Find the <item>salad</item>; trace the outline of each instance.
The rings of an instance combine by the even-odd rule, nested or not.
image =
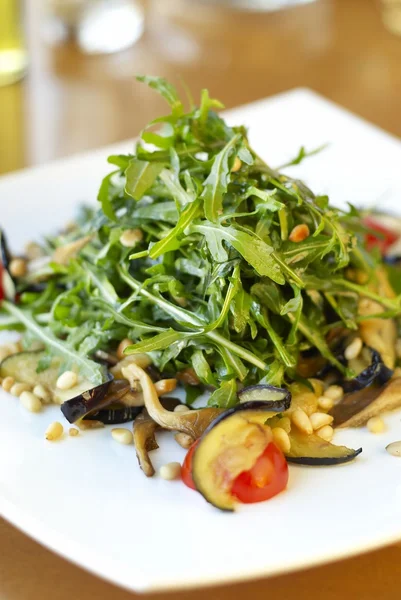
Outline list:
[[[3,230],[0,237],[0,329],[21,332],[20,342],[0,348],[0,375],[3,389],[18,397],[27,410],[40,411],[45,404],[56,403],[71,426],[70,435],[77,435],[79,430],[133,422],[133,429],[113,428],[112,435],[118,442],[134,443],[139,465],[146,476],[154,475],[150,452],[157,448],[157,430],[171,430],[178,444],[189,450],[183,464],[166,465],[161,475],[167,479],[180,478],[220,510],[233,510],[238,502],[249,503],[269,499],[287,487],[289,462],[305,465],[334,465],[354,460],[362,450],[332,444],[335,427],[365,426],[376,432],[382,427],[380,413],[401,406],[401,293],[399,264],[401,227],[395,216],[364,214],[350,204],[347,212],[331,206],[327,196],[316,195],[302,182],[286,174],[309,154],[302,148],[294,160],[278,169],[269,166],[250,147],[245,127],[229,127],[216,111],[223,106],[204,89],[199,106],[185,107],[175,88],[161,77],[138,78],[161,94],[170,106],[170,113],[151,122],[143,131],[133,154],[108,157],[113,169],[100,184],[97,209],[83,207],[75,222],[38,243],[28,242],[24,256],[12,256]],[[57,422],[48,427],[47,439],[60,439],[64,427]]]

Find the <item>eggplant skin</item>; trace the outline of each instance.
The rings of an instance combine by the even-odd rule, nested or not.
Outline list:
[[[343,446],[339,446],[326,441],[315,434],[307,435],[292,429],[289,435],[291,443],[291,450],[285,455],[288,462],[301,465],[314,466],[329,466],[343,464],[352,461],[362,452],[362,447],[356,450]]]
[[[143,407],[130,407],[122,405],[118,407],[100,409],[89,414],[83,419],[84,421],[91,420],[99,421],[107,425],[113,425],[125,423],[132,421],[141,413]]]
[[[285,388],[281,388],[265,384],[258,384],[256,385],[247,386],[238,392],[238,397],[241,404],[253,402],[264,402],[267,406],[269,405],[274,412],[283,412],[289,408],[291,403],[291,392]],[[276,406],[278,407],[280,402],[282,407],[276,411]]]
[[[79,419],[83,417],[88,413],[101,408],[103,402],[109,390],[109,388],[113,381],[113,377],[111,375],[109,380],[91,389],[86,391],[71,399],[63,403],[60,408],[62,413],[69,423],[74,423]]]
[[[379,352],[373,348],[369,348],[372,354],[371,364],[356,377],[354,379],[341,383],[345,393],[355,392],[363,389],[375,383],[383,385],[393,376],[393,370],[386,366]]]
[[[286,459],[289,463],[307,466],[330,466],[348,463],[355,459],[358,455],[362,453],[362,448],[358,448],[360,449],[354,450],[353,454],[345,455],[342,457],[310,457],[306,456],[300,457],[294,457],[286,456]]]

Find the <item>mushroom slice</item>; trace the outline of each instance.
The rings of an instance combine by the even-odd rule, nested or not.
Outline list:
[[[143,409],[140,415],[135,420],[133,426],[133,431],[134,443],[139,464],[142,470],[147,477],[151,477],[154,475],[155,471],[149,456],[149,452],[156,449],[159,447],[156,440],[155,434],[157,430],[161,429],[160,425],[152,419],[147,410]],[[172,411],[180,402],[173,398],[165,398],[162,403]]]
[[[188,434],[194,439],[198,439],[214,419],[223,412],[223,409],[215,408],[205,408],[197,410],[192,410],[185,413],[176,413],[165,409],[159,400],[155,386],[147,373],[137,365],[133,363],[122,369],[122,374],[130,383],[131,387],[135,387],[136,381],[139,381],[143,394],[145,406],[150,416],[164,429],[173,430]]]
[[[345,396],[343,400],[332,409],[331,413],[334,418],[334,426],[339,427],[356,427],[364,425],[371,417],[378,416],[384,412],[401,407],[401,378],[394,378],[387,383],[384,387],[376,387],[372,386]]]

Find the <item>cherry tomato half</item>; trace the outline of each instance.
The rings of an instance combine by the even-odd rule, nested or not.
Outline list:
[[[253,503],[268,500],[286,488],[288,480],[288,466],[285,458],[282,452],[274,443],[270,443],[251,469],[240,474],[235,480],[231,492],[235,496],[243,503]]]
[[[368,251],[375,247],[379,249],[382,254],[386,254],[388,250],[397,240],[399,236],[394,232],[384,226],[371,217],[366,217],[364,220],[364,224],[379,235],[372,233],[366,233],[366,244]]]
[[[192,461],[193,455],[199,440],[196,440],[191,446],[188,451],[184,460],[181,470],[181,476],[182,480],[186,486],[192,489],[196,489],[192,476]]]
[[[241,473],[235,480],[231,492],[236,497],[243,503],[253,503],[267,500],[279,493],[286,487],[288,480],[288,466],[285,458],[282,452],[274,443],[270,443],[262,454],[257,460],[251,470]],[[199,440],[197,440],[189,449],[184,461],[181,472],[182,481],[191,489],[196,489],[192,476],[192,461],[193,455]]]

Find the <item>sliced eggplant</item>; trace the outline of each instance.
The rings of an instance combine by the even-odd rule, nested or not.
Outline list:
[[[100,421],[106,425],[111,425],[120,424],[135,420],[135,418],[143,411],[142,407],[136,407],[126,406],[123,404],[115,404],[103,409],[98,410],[88,414],[83,421],[92,420]]]
[[[310,435],[303,434],[293,427],[289,435],[291,443],[291,450],[286,455],[288,462],[304,465],[315,466],[323,466],[336,465],[348,462],[354,459],[362,452],[362,447],[356,450],[348,448],[344,446],[337,446],[326,441],[314,434]]]
[[[371,361],[370,365],[357,375],[354,379],[342,382],[341,384],[345,393],[354,392],[368,387],[375,383],[382,385],[386,383],[393,375],[393,370],[389,368],[385,365],[379,352],[372,348],[368,348],[371,352]]]
[[[289,409],[291,402],[291,392],[287,389],[268,385],[260,384],[246,387],[238,392],[238,397],[241,404],[255,401],[260,402],[264,402],[266,406],[266,411],[270,405],[274,412],[283,412]]]
[[[401,378],[394,378],[384,386],[380,387],[374,386],[346,395],[340,403],[335,406],[331,412],[334,418],[334,425],[337,427],[356,427],[364,425],[371,418],[379,415],[386,411],[393,410],[401,406]]]
[[[60,361],[56,358],[52,359],[50,366],[46,369],[38,373],[37,370],[40,360],[44,357],[44,353],[41,349],[36,351],[25,351],[13,354],[3,360],[0,365],[0,377],[4,378],[8,376],[12,377],[16,380],[33,386],[40,383],[51,389],[55,388],[55,383],[60,373]]]
[[[252,468],[258,458],[273,439],[270,426],[265,425],[265,421],[272,412],[271,407],[265,402],[252,401],[248,403],[240,404],[233,408],[224,412],[212,422],[202,436],[194,453],[192,465],[192,475],[196,488],[208,502],[217,508],[226,511],[231,511],[235,509],[236,499],[231,493],[233,482],[239,474]]]
[[[112,380],[111,375],[109,380],[97,386],[85,391],[74,397],[64,402],[61,406],[61,411],[69,423],[74,423],[80,419],[87,416],[91,412],[98,411],[110,405],[120,401],[129,390],[129,384],[124,380]]]

